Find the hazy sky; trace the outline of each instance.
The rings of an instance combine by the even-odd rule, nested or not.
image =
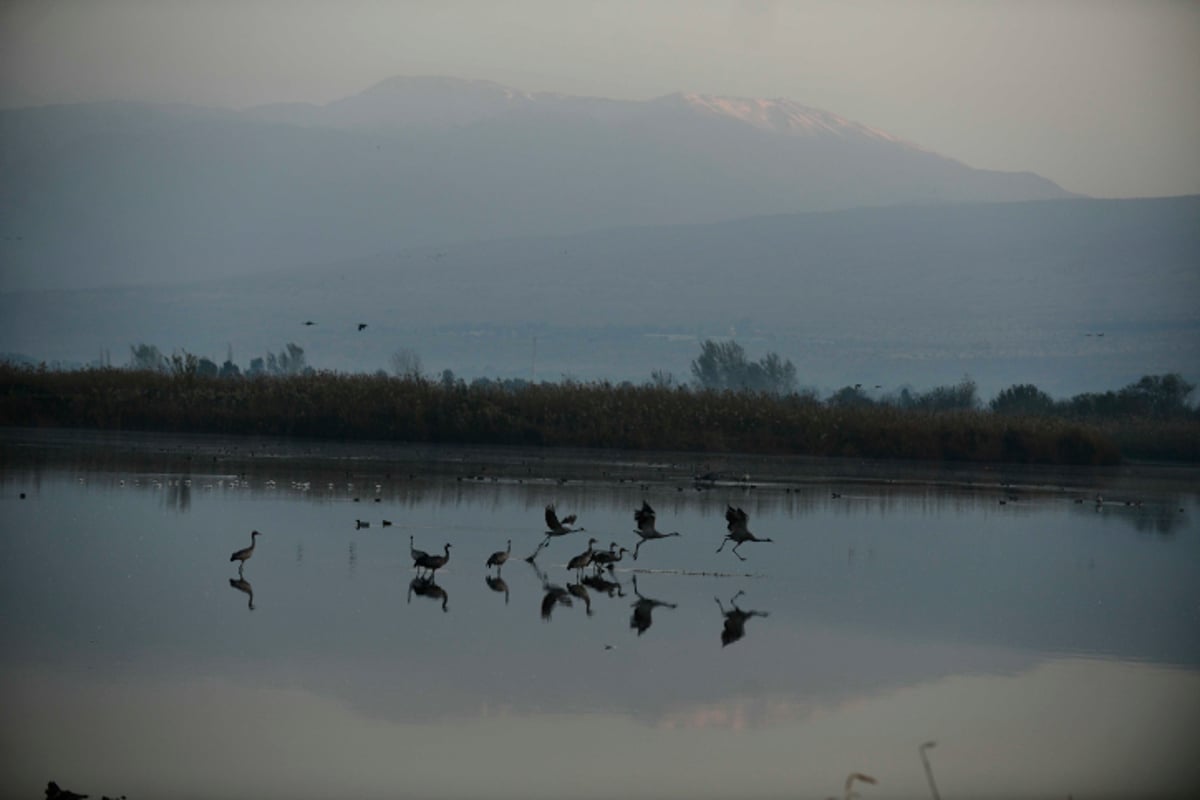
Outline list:
[[[434,74],[493,80],[524,88],[642,100],[676,90],[789,98],[870,124],[975,167],[1038,172],[1071,190],[1100,197],[1200,193],[1200,3],[1193,0],[913,0],[829,0],[391,0],[187,0],[0,0],[0,107],[122,98],[237,107],[275,101],[328,102],[395,74]]]

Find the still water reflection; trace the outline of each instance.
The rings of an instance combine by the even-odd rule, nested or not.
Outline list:
[[[311,468],[282,459],[253,471],[149,470],[138,464],[25,463],[6,457],[0,483],[0,634],[0,795],[36,797],[50,780],[83,793],[150,797],[823,797],[839,795],[856,772],[878,780],[852,784],[861,797],[932,797],[997,796],[1193,795],[1200,784],[1194,744],[1200,739],[1200,511],[1196,492],[1139,484],[1136,495],[1105,485],[1105,503],[1095,504],[1095,487],[867,481],[730,481],[699,488],[673,481],[613,479],[597,464],[594,479],[542,476],[422,474],[415,468]],[[634,551],[648,530],[678,532],[607,568],[567,569],[590,537]],[[715,552],[732,532],[728,509],[742,509],[765,545]],[[583,531],[547,536],[547,504],[571,510]],[[415,569],[416,549],[449,560]],[[520,558],[487,564],[509,542]],[[252,543],[254,557],[231,564],[230,553]],[[650,506],[658,529],[634,520]]]

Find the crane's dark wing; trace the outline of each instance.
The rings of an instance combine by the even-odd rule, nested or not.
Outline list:
[[[652,529],[654,527],[655,513],[645,500],[643,503],[642,508],[634,511],[634,517],[640,530]]]
[[[735,508],[728,506],[725,516],[727,520],[727,528],[731,531],[739,527],[744,529],[748,521],[748,516],[746,512],[740,508]]]
[[[546,524],[549,530],[556,530],[561,526],[553,505],[546,505],[545,512],[545,518]]]
[[[565,527],[573,524],[577,520],[577,515],[572,514],[562,519],[562,523]]]

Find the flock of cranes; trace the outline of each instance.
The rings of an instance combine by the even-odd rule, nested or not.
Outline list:
[[[569,560],[566,567],[580,576],[588,566],[595,566],[597,571],[606,568],[611,572],[629,549],[612,541],[608,550],[597,550],[593,547],[600,541],[594,537],[589,539],[587,549]],[[742,561],[747,560],[738,551],[739,547],[748,542],[772,542],[772,538],[758,538],[748,530],[748,514],[742,509],[728,506],[725,515],[728,531],[716,552],[721,552],[727,542],[734,542],[731,552]],[[634,511],[634,517],[637,527],[634,532],[640,537],[632,552],[632,559],[638,559],[641,546],[653,540],[682,536],[679,531],[661,532],[656,528],[656,512],[644,499],[641,508]],[[533,563],[544,548],[554,539],[585,530],[582,526],[574,527],[577,517],[574,513],[559,520],[554,504],[545,506],[544,516],[547,529],[544,533],[545,537],[526,561]],[[410,535],[410,554],[419,576],[432,580],[437,571],[449,563],[451,544],[445,543],[443,555],[431,554],[416,548],[414,536]],[[238,562],[238,576],[242,579],[245,562],[253,556],[260,531],[252,530],[250,545],[232,553],[229,560]],[[486,567],[497,569],[497,577],[511,554],[513,542],[509,539],[505,550],[493,552],[486,560]],[[368,527],[362,521],[358,520],[355,528]]]
[[[588,540],[587,549],[567,560],[566,568],[575,573],[575,582],[564,586],[553,583],[537,564],[536,557],[554,539],[586,530],[575,526],[576,514],[559,519],[554,504],[545,506],[546,536],[525,560],[533,566],[543,592],[540,608],[541,619],[549,621],[557,606],[573,606],[575,599],[584,603],[587,616],[592,616],[590,589],[609,596],[625,596],[620,583],[604,578],[604,572],[614,573],[614,565],[622,560],[629,549],[612,541],[607,551],[594,549],[599,540],[593,537]],[[410,535],[410,555],[417,574],[408,587],[409,602],[413,594],[440,602],[443,611],[448,611],[448,592],[435,582],[436,573],[449,562],[452,544],[445,542],[442,554],[432,554],[415,547],[415,536]],[[737,604],[744,591],[739,591],[728,600],[728,610],[719,597],[715,599],[722,617],[722,648],[743,638],[747,622],[754,617],[768,617],[770,612],[743,609]],[[749,514],[739,507],[727,506],[725,514],[727,532],[716,551],[720,554],[727,543],[732,542],[731,552],[742,561],[747,559],[737,551],[745,543],[773,542],[771,538],[759,538],[748,530]],[[645,596],[638,588],[638,574],[632,574],[632,588],[636,598],[632,604],[629,625],[639,637],[653,625],[653,612],[660,608],[675,609],[677,604]],[[645,500],[634,513],[638,540],[632,552],[633,559],[637,560],[641,546],[652,540],[682,536],[679,531],[661,532],[656,528],[656,512]],[[492,552],[484,562],[489,572],[485,578],[488,588],[504,594],[508,604],[509,588],[500,573],[512,554],[512,540],[508,538],[505,549]],[[244,563],[253,556],[259,531],[251,531],[251,544],[232,553],[229,560],[239,562],[237,579],[230,579],[230,585],[249,595],[249,608],[253,610],[253,590],[243,576]],[[842,800],[860,796],[853,789],[854,783],[876,784],[875,777],[855,772],[847,775]],[[940,797],[926,751],[936,745],[931,741],[921,744],[920,755],[933,798]],[[593,573],[583,575],[590,566]]]
[[[591,537],[584,551],[570,558],[565,565],[574,575],[575,582],[564,586],[552,583],[536,563],[537,556],[555,539],[586,530],[576,525],[577,515],[571,514],[560,519],[553,503],[544,509],[545,528],[543,540],[525,560],[535,568],[544,592],[541,609],[542,618],[548,621],[557,605],[571,606],[576,598],[585,604],[587,615],[592,615],[589,588],[608,595],[624,596],[620,583],[604,577],[605,570],[614,577],[616,566],[630,550],[614,541],[607,550],[596,549],[599,539]],[[409,587],[409,601],[413,594],[440,600],[443,611],[448,610],[448,594],[436,582],[436,573],[450,562],[452,545],[445,542],[442,553],[430,553],[416,547],[414,536],[410,534],[410,555],[416,575]],[[746,560],[737,549],[746,542],[771,542],[771,538],[758,538],[748,530],[748,515],[743,509],[728,506],[725,513],[727,532],[716,552],[721,552],[727,542],[733,542],[732,553],[741,560]],[[632,551],[632,559],[637,560],[642,546],[653,540],[682,536],[678,531],[662,532],[656,528],[656,511],[644,499],[642,505],[632,513],[637,526],[634,532],[639,538]],[[726,645],[744,637],[746,620],[756,616],[767,616],[767,612],[744,611],[736,605],[740,592],[729,601],[732,610],[726,611],[719,597],[717,603],[723,617],[722,645]],[[634,604],[629,626],[640,635],[651,626],[653,609],[661,607],[675,608],[675,604],[647,597],[639,592],[636,573],[633,578]],[[512,554],[512,540],[508,538],[505,549],[493,552],[486,559],[488,588],[503,593],[508,603],[509,588],[500,573]],[[252,585],[244,579],[244,564],[253,556],[259,531],[253,530],[250,545],[231,553],[230,562],[238,562],[238,578],[229,580],[230,586],[249,595],[248,608],[254,610]],[[359,519],[356,529],[364,526]],[[585,575],[590,566],[592,573]]]

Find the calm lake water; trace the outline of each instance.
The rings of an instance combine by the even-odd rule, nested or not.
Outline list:
[[[126,446],[122,437],[77,448],[64,436],[49,446],[0,437],[0,633],[0,795],[39,798],[49,779],[75,791],[131,797],[764,798],[842,796],[848,774],[868,773],[878,784],[854,783],[861,797],[932,797],[928,767],[941,797],[1195,796],[1200,781],[1200,497],[1194,477],[1006,471],[968,476],[888,465],[773,466],[697,488],[685,476],[725,462],[547,461],[545,452],[487,457],[427,449],[355,458],[356,448],[236,452],[236,445]],[[683,535],[646,544],[608,577],[546,606],[547,588],[575,583],[565,562],[585,549],[588,537],[634,547],[633,512],[645,499],[657,510],[659,529]],[[747,510],[751,532],[775,541],[720,552],[727,503]],[[552,541],[532,566],[523,560],[542,541],[547,502],[588,529]],[[433,587],[414,582],[409,537],[427,552],[453,548]],[[250,543],[251,529],[263,533],[241,579],[229,553]],[[496,580],[484,561],[510,538],[514,554]],[[739,631],[733,611],[756,612]]]

